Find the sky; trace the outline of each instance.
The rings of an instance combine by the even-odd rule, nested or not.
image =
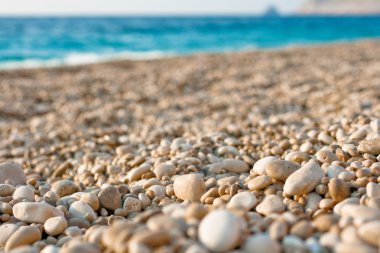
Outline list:
[[[289,13],[296,9],[304,0],[0,0],[0,15],[60,15],[138,15],[142,14],[149,15],[203,14],[256,14],[262,12],[271,5],[276,6],[282,13]]]

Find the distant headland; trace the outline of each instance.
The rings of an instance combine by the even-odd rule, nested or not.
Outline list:
[[[303,4],[300,8],[297,13],[303,15],[375,15],[380,14],[380,0],[310,0]]]

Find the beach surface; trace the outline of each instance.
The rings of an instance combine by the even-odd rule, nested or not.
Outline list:
[[[338,252],[377,252],[380,227],[380,60],[380,40],[221,54],[204,54],[145,61],[121,61],[73,67],[4,71],[0,71],[0,220],[0,245],[8,252],[21,246],[28,250],[55,252],[61,247],[67,252],[184,252],[275,252],[319,252],[326,248]]]

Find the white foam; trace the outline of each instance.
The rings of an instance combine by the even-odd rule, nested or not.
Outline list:
[[[144,52],[126,51],[115,53],[100,54],[92,53],[72,53],[68,54],[61,59],[57,58],[53,58],[45,60],[37,59],[28,59],[20,61],[12,61],[0,62],[0,69],[4,70],[17,69],[25,69],[42,68],[49,67],[72,66],[97,63],[112,61],[117,60],[144,60],[157,59],[176,55],[174,53],[170,53],[158,51],[148,51]]]

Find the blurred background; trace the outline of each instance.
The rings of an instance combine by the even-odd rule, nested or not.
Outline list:
[[[0,69],[69,65],[92,63],[117,59],[147,59],[203,52],[219,52],[261,49],[336,42],[380,37],[380,0],[208,0],[94,0],[32,0],[0,0]]]

